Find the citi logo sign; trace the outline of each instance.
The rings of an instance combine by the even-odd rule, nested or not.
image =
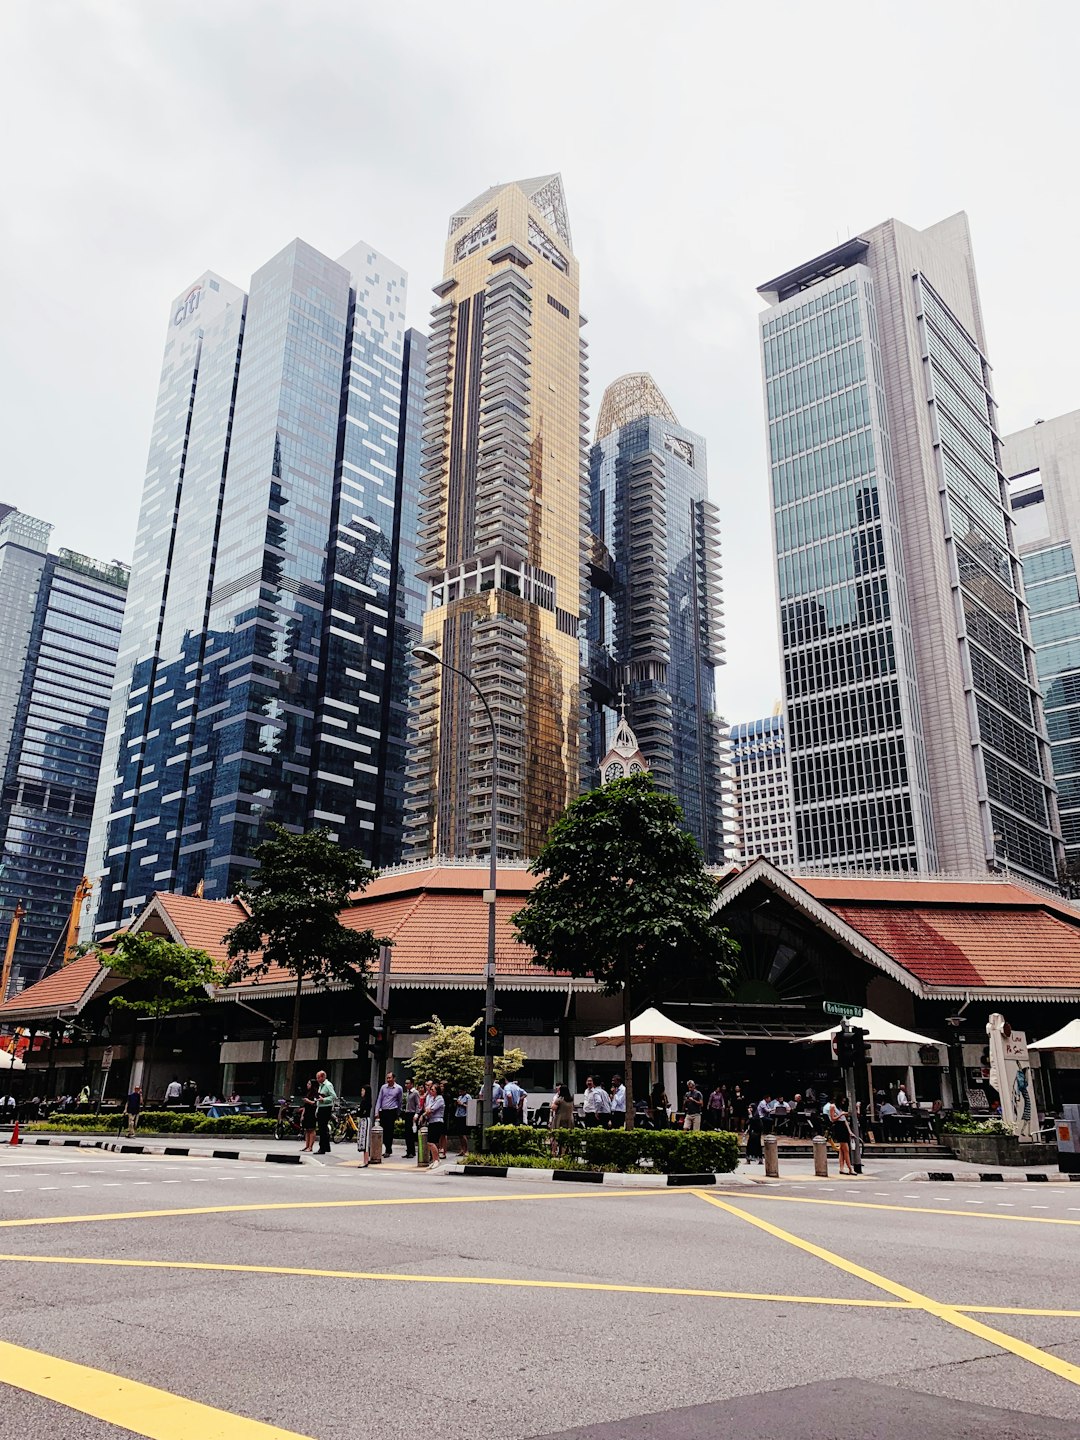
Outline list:
[[[173,326],[179,326],[192,316],[198,308],[202,297],[202,285],[196,285],[191,289],[178,306],[173,318]]]

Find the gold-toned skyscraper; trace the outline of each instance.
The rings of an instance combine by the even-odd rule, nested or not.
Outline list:
[[[579,622],[586,590],[587,487],[585,350],[580,331],[578,265],[573,255],[561,178],[551,175],[492,187],[451,217],[444,280],[435,288],[424,413],[418,568],[429,589],[422,642],[474,680],[491,706],[498,732],[497,776],[484,708],[465,679],[435,664],[419,675],[409,790],[407,845],[412,856],[479,854],[490,845],[493,791],[497,796],[497,846],[504,857],[533,857],[566,803],[579,792],[582,703]]]

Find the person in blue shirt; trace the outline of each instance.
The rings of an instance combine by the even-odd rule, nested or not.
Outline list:
[[[513,1080],[509,1080],[503,1089],[503,1107],[504,1123],[514,1125],[522,1124],[523,1118],[523,1108],[527,1093]]]
[[[403,1094],[402,1087],[396,1083],[394,1073],[388,1071],[385,1082],[380,1088],[376,1103],[375,1110],[383,1132],[383,1154],[387,1157],[392,1156],[394,1134],[397,1121],[401,1113]]]

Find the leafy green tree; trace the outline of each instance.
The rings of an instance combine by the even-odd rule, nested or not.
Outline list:
[[[428,1079],[445,1080],[453,1097],[465,1092],[478,1097],[483,1081],[483,1059],[474,1054],[474,1033],[482,1022],[480,1018],[470,1026],[444,1025],[437,1015],[430,1021],[413,1029],[428,1031],[428,1038],[418,1042],[407,1065],[416,1080],[422,1082]],[[526,1058],[522,1049],[509,1049],[502,1057],[494,1057],[495,1077],[501,1084],[521,1070]]]
[[[674,798],[657,790],[650,775],[640,774],[611,782],[574,800],[554,826],[530,870],[541,878],[522,909],[513,918],[520,942],[534,949],[534,964],[582,978],[591,976],[610,994],[622,994],[627,1130],[634,1126],[630,1025],[635,1010],[660,1001],[679,986],[705,986],[726,991],[737,946],[711,916],[718,892],[695,839],[681,828],[682,810]]]
[[[161,1023],[166,1016],[204,999],[212,988],[224,982],[227,971],[206,952],[142,929],[122,933],[112,953],[98,952],[99,962],[115,977],[129,982],[135,996],[116,994],[110,1000],[110,1008],[150,1015],[153,1021],[150,1047],[151,1067],[156,1056]]]
[[[362,986],[368,965],[376,959],[380,946],[391,942],[377,939],[372,931],[348,928],[338,917],[353,895],[367,887],[377,874],[360,851],[341,847],[324,828],[297,835],[271,823],[271,836],[253,851],[260,868],[238,887],[237,897],[250,914],[225,935],[229,955],[235,961],[232,976],[266,973],[274,965],[290,971],[296,981],[286,1079],[286,1095],[293,1093],[303,985],[321,986],[343,981]]]

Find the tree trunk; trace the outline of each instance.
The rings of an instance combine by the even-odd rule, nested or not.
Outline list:
[[[285,1097],[286,1103],[290,1100],[294,1091],[296,1056],[300,1024],[300,1018],[302,991],[302,974],[298,973],[294,1001],[290,1045],[287,1066],[285,1090]]]
[[[626,1107],[624,1125],[626,1130],[633,1130],[635,1123],[635,1115],[632,1072],[631,1001],[628,982],[624,980],[622,999],[624,1042],[624,1056]]]

